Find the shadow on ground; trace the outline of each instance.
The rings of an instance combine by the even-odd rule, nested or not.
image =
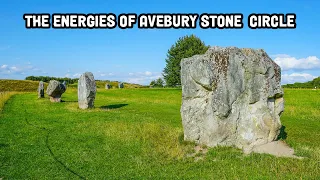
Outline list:
[[[77,102],[79,101],[66,100],[61,100],[61,102]]]
[[[116,109],[121,108],[128,105],[129,104],[115,104],[111,105],[101,106],[100,109]]]
[[[10,146],[7,144],[0,143],[0,148],[4,148]]]
[[[283,126],[280,128],[280,132],[278,136],[277,140],[281,140],[279,139],[285,140],[287,137],[287,133],[285,132],[285,128],[287,127]]]

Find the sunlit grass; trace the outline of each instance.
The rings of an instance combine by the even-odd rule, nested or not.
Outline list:
[[[0,92],[0,111],[2,110],[5,104],[10,97],[18,93],[16,92]]]
[[[63,103],[51,103],[48,98],[37,99],[37,93],[19,94],[14,96],[8,100],[0,117],[0,178],[9,179],[79,179],[73,172],[88,179],[319,179],[320,145],[320,91],[304,90],[285,90],[285,111],[282,116],[281,120],[287,134],[285,141],[295,149],[297,155],[304,156],[304,159],[278,158],[270,155],[258,154],[244,155],[241,150],[229,147],[210,148],[207,154],[198,154],[191,156],[194,152],[194,143],[183,142],[183,132],[180,114],[181,96],[181,90],[175,89],[114,89],[110,90],[98,89],[94,109],[80,110],[77,103],[77,90],[70,87],[62,97]],[[50,154],[49,146],[54,155]],[[61,165],[59,161],[66,166]]]
[[[0,79],[0,92],[8,91],[13,92],[11,91],[20,92],[37,92],[38,86],[39,86],[39,82],[38,81],[22,80],[14,80]],[[45,88],[47,87],[48,83],[44,83]]]

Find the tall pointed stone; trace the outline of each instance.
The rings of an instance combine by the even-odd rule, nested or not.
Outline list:
[[[78,81],[78,101],[79,107],[80,109],[84,109],[93,108],[96,94],[96,82],[95,82],[93,74],[90,72],[84,72],[86,73],[82,74]]]
[[[44,85],[43,81],[41,81],[39,82],[38,93],[38,98],[44,98]]]

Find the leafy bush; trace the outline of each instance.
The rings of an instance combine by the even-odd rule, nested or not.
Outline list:
[[[202,42],[199,38],[194,35],[190,35],[192,36],[188,36],[180,37],[174,45],[168,50],[166,62],[166,66],[164,69],[164,77],[167,86],[174,86],[179,85],[181,84],[180,73],[181,68],[180,65],[181,60],[184,58],[192,57],[193,55],[202,54],[203,54],[208,50],[209,46],[206,46],[204,42]]]

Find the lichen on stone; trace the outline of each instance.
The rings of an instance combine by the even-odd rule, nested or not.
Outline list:
[[[263,50],[257,50],[246,48],[241,49],[234,47],[223,48],[221,47],[212,47],[203,55],[198,55],[181,60],[181,67],[182,99],[181,113],[185,140],[193,141],[210,146],[224,145],[233,146],[246,149],[272,141],[276,139],[281,126],[280,117],[284,107],[283,102],[283,93],[280,82],[281,79],[280,68]]]

